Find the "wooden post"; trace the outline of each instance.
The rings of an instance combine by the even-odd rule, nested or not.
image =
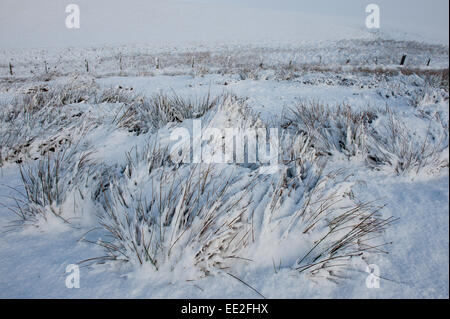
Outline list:
[[[9,63],[9,70],[11,77],[13,74],[13,67],[11,63]]]
[[[407,55],[403,55],[401,60],[400,65],[403,66],[406,60]]]
[[[429,58],[427,63],[427,67],[430,66],[431,58]]]
[[[44,60],[44,70],[46,74],[48,73],[48,69],[46,60]]]
[[[87,59],[85,59],[85,62],[86,72],[89,73],[89,65]]]
[[[195,64],[195,60],[194,56],[192,56],[191,65],[192,69],[194,69]]]

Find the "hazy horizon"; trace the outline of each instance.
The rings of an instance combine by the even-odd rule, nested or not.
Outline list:
[[[272,1],[266,0],[154,0],[150,1],[134,0],[123,2],[100,0],[93,1],[81,0],[58,1],[54,0],[2,0],[0,4],[0,48],[59,47],[78,46],[115,45],[137,43],[233,42],[270,41],[323,40],[358,37],[367,32],[364,26],[366,5],[372,1],[349,0],[342,3],[331,0],[301,1],[289,0]],[[419,40],[442,43],[448,45],[448,16],[449,4],[447,0],[424,1],[420,0],[373,1],[379,5],[381,10],[381,31],[408,33]],[[65,7],[71,3],[79,4],[81,14],[81,28],[77,30],[65,28]]]

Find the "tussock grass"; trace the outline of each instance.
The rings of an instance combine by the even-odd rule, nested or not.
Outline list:
[[[384,166],[391,167],[396,174],[417,173],[424,169],[429,172],[437,171],[444,167],[448,166],[448,161],[442,154],[448,146],[448,127],[440,118],[428,117],[429,124],[427,133],[418,139],[413,129],[407,127],[395,114],[390,108],[355,111],[346,105],[329,108],[318,102],[302,103],[291,109],[285,117],[284,128],[293,128],[302,135],[304,139],[308,141],[308,148],[313,148],[318,156],[331,156],[337,151],[349,157],[360,155],[364,157],[369,167],[379,169]],[[439,137],[431,132],[432,125],[439,127]],[[376,120],[380,123],[374,126]]]
[[[125,89],[121,87],[114,88],[108,88],[97,93],[94,97],[94,104],[105,103],[119,103],[130,104],[139,97],[129,89]]]
[[[159,128],[171,122],[182,122],[186,119],[193,119],[201,117],[215,106],[220,104],[228,98],[230,94],[226,93],[219,96],[213,97],[209,93],[205,96],[201,98],[180,97],[174,91],[172,95],[161,93],[148,98],[143,97],[121,109],[114,120],[115,125],[119,128],[140,134]]]
[[[231,188],[235,177],[214,178],[212,166],[197,165],[189,168],[186,175],[180,176],[175,172],[165,170],[157,171],[151,178],[151,190],[142,196],[115,181],[111,182],[111,187],[105,193],[105,212],[100,217],[100,223],[109,234],[112,240],[106,241],[102,240],[97,243],[106,249],[107,256],[106,260],[126,261],[141,264],[148,262],[158,269],[170,259],[180,260],[185,250],[192,252],[193,260],[190,261],[206,275],[218,268],[226,268],[230,259],[239,258],[238,251],[249,243],[249,225],[243,222],[242,217],[248,204],[244,198],[248,191],[238,195]]]
[[[294,237],[301,237],[308,246],[302,252],[291,268],[301,272],[306,272],[314,276],[322,276],[334,281],[338,280],[342,270],[349,268],[352,258],[359,258],[368,253],[388,253],[381,248],[388,244],[381,237],[383,232],[395,219],[391,217],[385,218],[382,213],[383,205],[378,205],[374,202],[363,202],[358,200],[352,191],[352,182],[342,169],[324,173],[326,168],[326,158],[317,155],[316,151],[312,148],[306,135],[302,134],[293,137],[292,154],[302,155],[301,157],[293,156],[294,160],[284,162],[288,164],[288,168],[282,171],[272,189],[268,192],[269,200],[262,213],[265,227],[268,231],[282,234],[279,240],[291,241]],[[287,216],[280,217],[279,213],[284,211],[286,205],[292,205],[292,200],[295,200],[296,209]],[[263,241],[264,237],[268,235],[263,227],[259,240]]]
[[[87,183],[88,178],[93,172],[94,164],[89,157],[92,152],[88,150],[82,151],[78,143],[70,143],[63,148],[52,153],[50,152],[44,157],[37,161],[29,163],[24,163],[20,165],[20,173],[23,186],[23,191],[16,189],[17,196],[13,198],[16,204],[14,208],[9,209],[18,216],[20,223],[35,223],[42,219],[47,220],[49,214],[67,222],[63,215],[62,206],[66,198],[68,192],[76,188],[82,198],[84,198],[82,191],[84,183]]]
[[[154,170],[164,166],[170,163],[170,157],[168,147],[163,148],[155,142],[153,143],[147,142],[141,150],[137,147],[133,147],[126,155],[127,159],[126,166],[122,169],[128,179],[131,179],[134,175],[142,173],[142,170],[150,175]]]
[[[322,154],[331,154],[334,152],[340,152],[350,157],[361,153],[365,151],[367,125],[373,121],[376,117],[375,113],[369,110],[363,111],[354,111],[347,105],[339,105],[334,108],[330,108],[319,102],[315,101],[305,103],[301,103],[290,109],[290,113],[286,114],[288,126],[292,126],[296,128],[298,132],[303,132],[307,134],[311,140],[312,147]]]
[[[306,132],[298,132],[293,135],[288,133],[282,136],[281,149],[283,164],[287,166],[286,177],[291,178],[295,177],[301,181],[306,186],[308,190],[312,189],[317,182],[327,162],[327,158],[320,153],[314,146],[311,138]]]
[[[325,223],[325,230],[314,242],[309,249],[297,259],[294,268],[301,272],[307,271],[314,276],[321,273],[330,278],[337,277],[337,269],[348,266],[347,262],[354,257],[360,257],[366,252],[376,253],[380,252],[387,253],[380,248],[388,244],[381,239],[378,243],[374,239],[381,235],[387,226],[396,220],[392,217],[384,218],[381,212],[383,207],[369,202],[359,202],[354,199],[352,192],[344,192],[339,188],[329,192],[324,191],[325,184],[335,183],[340,175],[347,179],[341,170],[321,177],[313,189],[305,195],[305,199],[301,208],[292,220],[301,226],[303,234],[312,233],[320,224]]]
[[[444,89],[447,93],[449,90],[449,68],[443,69],[424,69],[404,68],[406,69],[401,69],[401,73],[406,75],[410,75],[414,74],[424,79],[426,86],[437,89]]]
[[[255,175],[242,184],[240,180],[246,176],[245,172],[227,174],[216,165],[184,165],[175,170],[170,166],[164,166],[167,153],[157,146],[149,144],[142,153],[134,149],[129,153],[124,179],[113,178],[102,190],[104,211],[99,215],[99,222],[107,235],[92,243],[102,246],[105,250],[105,256],[87,260],[98,262],[117,261],[141,265],[149,263],[157,270],[167,266],[174,267],[178,263],[189,265],[199,270],[202,276],[234,268],[236,260],[251,262],[246,254],[255,246],[259,246],[268,231],[280,234],[279,241],[291,240],[292,236],[302,236],[308,248],[299,250],[299,257],[291,269],[336,279],[340,267],[348,267],[352,258],[358,258],[367,253],[385,252],[380,248],[387,243],[375,240],[394,219],[383,218],[381,213],[382,207],[371,203],[359,202],[351,191],[350,183],[342,171],[324,174],[325,162],[312,146],[304,133],[283,138],[292,142],[291,152],[284,162],[286,166],[276,177],[270,187],[255,204],[252,190],[268,178]],[[288,215],[278,216],[294,201],[297,208]]]
[[[29,89],[27,93],[17,95],[12,99],[0,104],[0,167],[5,162],[11,162],[22,163],[33,143],[40,141],[44,137],[50,140],[65,132],[70,135],[70,132],[74,132],[79,128],[93,128],[105,122],[105,117],[99,116],[88,119],[89,115],[76,105],[82,103],[120,103],[126,105],[132,103],[137,97],[132,91],[119,87],[100,90],[91,81],[75,80],[66,84],[60,85],[54,87],[40,86]]]
[[[67,84],[50,88],[46,86],[41,86],[29,89],[27,93],[17,95],[11,100],[3,103],[0,107],[0,167],[3,161],[7,161],[12,158],[21,164],[22,160],[19,155],[25,151],[30,145],[36,137],[45,132],[61,130],[61,126],[71,126],[70,122],[74,119],[65,114],[63,106],[75,103],[80,103],[88,101],[91,95],[96,93],[95,88],[83,83],[79,83],[75,81]]]
[[[370,136],[370,141],[368,151],[367,163],[372,167],[378,168],[381,166],[387,166],[392,168],[397,175],[412,173],[418,174],[422,170],[429,172],[439,171],[442,168],[448,166],[448,159],[443,158],[442,154],[448,147],[448,126],[441,126],[441,131],[440,136],[435,137],[430,130],[432,122],[439,123],[430,118],[428,128],[424,137],[420,139],[414,136],[414,129],[409,128],[397,117],[393,111],[388,108],[386,110],[387,120],[377,130],[373,130]]]

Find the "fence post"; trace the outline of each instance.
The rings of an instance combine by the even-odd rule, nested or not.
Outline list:
[[[403,66],[406,60],[407,55],[403,55],[401,60],[400,65]]]

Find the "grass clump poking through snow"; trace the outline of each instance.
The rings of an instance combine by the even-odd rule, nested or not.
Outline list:
[[[412,173],[418,174],[420,171],[424,170],[430,173],[438,171],[442,168],[448,166],[448,157],[443,156],[448,151],[448,126],[441,125],[435,118],[431,117],[428,120],[428,125],[424,136],[420,136],[415,130],[407,127],[390,109],[386,109],[386,118],[384,122],[370,134],[370,144],[368,160],[367,161],[370,166],[377,168],[384,165],[392,168],[397,175]],[[436,133],[431,127],[438,128]]]
[[[284,158],[278,169],[271,174],[260,174],[261,162],[249,166],[234,164],[184,164],[176,166],[167,162],[167,150],[154,146],[148,146],[141,152],[134,148],[129,154],[122,173],[113,177],[102,185],[102,211],[98,217],[104,233],[98,240],[88,240],[103,247],[106,256],[87,260],[123,262],[138,266],[149,264],[157,271],[181,269],[191,279],[224,271],[232,273],[243,265],[254,264],[262,265],[271,264],[275,258],[283,259],[282,268],[335,278],[339,276],[337,269],[348,267],[354,259],[378,252],[385,243],[379,236],[392,219],[383,217],[379,206],[358,201],[352,191],[353,182],[342,171],[325,173],[327,160],[313,145],[313,139],[302,131],[294,136],[284,135],[281,140]],[[227,118],[238,118],[239,127],[259,126],[264,124],[245,112],[245,105],[230,103],[212,114],[211,125],[227,122]]]
[[[17,95],[11,100],[3,101],[0,107],[0,166],[5,162],[11,162],[22,163],[33,143],[39,140],[43,140],[60,135],[62,131],[69,131],[85,125],[82,112],[74,113],[75,107],[69,107],[69,104],[77,104],[88,102],[94,97],[97,91],[95,86],[90,82],[75,79],[64,84],[53,86],[41,85],[29,88],[26,93],[21,93]],[[87,125],[91,126],[92,122]]]
[[[231,258],[238,258],[237,252],[249,242],[249,225],[243,223],[242,218],[248,204],[243,198],[248,191],[238,194],[231,189],[236,177],[228,176],[215,177],[211,166],[196,165],[191,167],[186,167],[179,172],[161,169],[154,172],[146,185],[145,194],[135,188],[113,181],[110,188],[105,194],[105,212],[100,218],[100,223],[109,233],[111,241],[103,240],[96,242],[107,250],[107,259],[131,262],[136,264],[151,263],[157,270],[168,262],[172,265],[187,257],[192,266],[197,266],[205,275],[213,272],[215,268],[225,268]]]
[[[372,111],[353,111],[348,105],[339,105],[334,108],[327,107],[323,104],[316,101],[307,103],[301,103],[292,108],[287,116],[288,123],[296,128],[300,132],[304,132],[311,138],[312,146],[322,153],[331,155],[335,151],[341,152],[350,157],[365,152],[367,126],[376,116]]]
[[[367,252],[373,253],[383,251],[379,248],[387,244],[381,240],[375,240],[393,220],[393,218],[383,218],[381,212],[382,206],[378,206],[373,203],[358,202],[346,181],[346,177],[341,170],[320,177],[312,189],[304,194],[300,208],[292,217],[285,233],[286,237],[290,232],[300,232],[306,241],[310,243],[308,248],[298,257],[293,268],[301,272],[307,271],[313,275],[320,274],[332,279],[337,279],[341,275],[336,271],[340,268],[348,268],[350,260],[355,257],[361,257]]]
[[[87,183],[88,176],[92,173],[93,164],[89,158],[91,151],[80,151],[79,144],[68,144],[62,150],[58,150],[53,153],[49,152],[46,156],[34,162],[29,163],[25,163],[20,166],[20,173],[24,191],[17,189],[17,195],[14,199],[17,206],[10,208],[19,218],[19,222],[35,224],[42,220],[47,220],[50,216],[54,216],[66,222],[68,222],[64,216],[63,205],[69,192],[75,190],[80,194],[80,198],[84,199],[83,190],[83,183]]]
[[[381,212],[383,207],[375,203],[363,202],[358,200],[352,190],[354,183],[343,169],[326,173],[326,157],[320,156],[312,146],[309,138],[304,132],[287,138],[283,142],[289,141],[290,153],[283,161],[287,165],[269,189],[267,195],[270,199],[262,214],[263,226],[256,244],[264,255],[270,256],[270,249],[264,247],[272,242],[277,242],[281,249],[285,248],[298,253],[297,258],[293,259],[291,252],[284,257],[276,251],[272,255],[273,259],[287,259],[289,268],[312,275],[323,276],[334,281],[345,275],[341,270],[348,270],[353,259],[384,251],[380,248],[386,244],[380,236],[386,227],[393,221],[393,217],[385,218]]]
[[[291,109],[286,116],[284,127],[292,127],[307,139],[310,147],[314,149],[319,156],[330,156],[337,152],[344,154],[349,157],[360,155],[364,157],[369,167],[377,169],[383,167],[391,167],[396,174],[415,173],[425,170],[429,173],[435,172],[448,165],[448,157],[445,156],[445,152],[448,148],[448,125],[441,120],[441,116],[437,113],[433,115],[421,114],[427,121],[427,130],[423,132],[417,132],[401,121],[390,108],[382,109],[377,108],[358,111],[353,110],[348,106],[338,106],[334,108],[329,108],[318,102],[302,103]]]
[[[137,99],[132,103],[127,105],[119,111],[114,121],[115,125],[119,128],[126,129],[131,132],[141,133],[145,133],[151,130],[158,129],[171,122],[176,122],[180,123],[186,119],[198,118],[202,116],[210,110],[228,98],[230,94],[226,93],[219,96],[213,97],[209,93],[202,98],[198,99],[178,96],[175,92],[171,95],[160,93],[148,98],[143,97]]]
[[[140,172],[146,172],[150,174],[156,169],[164,166],[168,162],[170,161],[167,147],[163,148],[155,143],[147,142],[144,146],[142,150],[138,150],[138,147],[133,147],[133,149],[126,153],[127,162],[125,167],[124,172],[127,178],[131,179],[134,174],[138,174]]]

